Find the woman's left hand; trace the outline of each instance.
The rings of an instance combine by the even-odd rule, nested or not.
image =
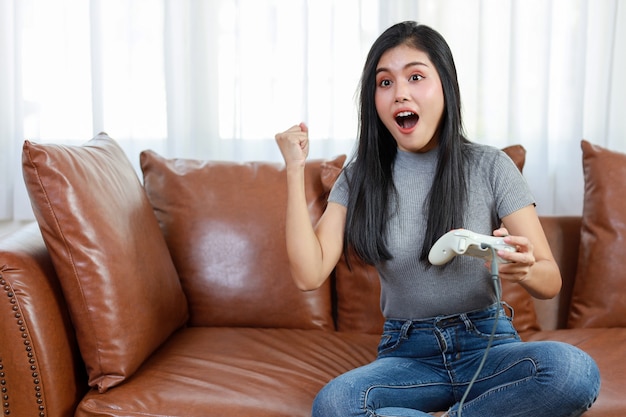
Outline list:
[[[511,236],[506,228],[502,227],[493,231],[493,235],[497,237],[503,237],[505,243],[516,248],[516,252],[511,252],[504,250],[499,250],[497,254],[499,257],[508,262],[499,262],[499,274],[501,279],[519,283],[525,280],[529,275],[531,267],[535,264],[536,260],[533,251],[533,245],[528,238],[521,236]],[[491,263],[489,261],[486,266],[491,267]]]

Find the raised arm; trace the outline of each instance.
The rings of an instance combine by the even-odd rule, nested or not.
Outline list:
[[[324,213],[315,227],[311,224],[305,195],[304,168],[309,149],[308,130],[306,124],[302,123],[276,135],[275,138],[286,163],[287,181],[286,242],[291,273],[296,284],[303,291],[316,289],[323,284],[340,258],[342,250],[346,211],[345,207],[334,203],[329,203]]]

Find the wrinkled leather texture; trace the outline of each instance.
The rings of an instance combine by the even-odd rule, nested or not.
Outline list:
[[[330,329],[334,328],[329,282],[316,291],[306,292],[299,291],[290,277],[284,230],[286,207],[286,173],[283,165],[263,162],[240,163],[203,161],[188,159],[166,159],[151,151],[141,153],[141,166],[144,176],[144,186],[164,234],[189,302],[191,326],[275,327],[309,329]],[[346,156],[341,156],[332,161],[308,161],[305,168],[306,197],[312,224],[316,223],[325,208],[327,193],[321,180],[322,164],[330,164],[340,169]]]
[[[83,146],[65,146],[25,142],[23,150],[23,174],[36,218],[48,248],[76,329],[78,343],[86,365],[90,384],[103,392],[125,380],[178,328],[186,322],[188,314],[186,300],[164,239],[136,173],[119,145],[102,132]]]
[[[350,269],[344,256],[336,266],[336,282],[338,302],[337,309],[337,326],[340,331],[360,332],[374,334],[380,334],[384,320],[380,308],[380,285],[378,273],[373,266],[365,264],[355,256],[350,256]],[[535,312],[533,299],[521,286],[507,282],[502,282],[502,298],[515,309],[514,324],[519,331],[538,330],[537,318]],[[524,166],[526,151],[521,145],[513,145],[502,149],[513,161],[521,172]]]
[[[580,248],[578,262],[578,274],[574,288],[570,315],[568,323],[569,327],[626,327],[626,257],[624,253],[626,238],[626,154],[609,150],[584,140],[581,143],[584,179],[585,183]]]
[[[310,416],[313,396],[334,376],[372,361],[378,340],[378,336],[331,332],[316,330],[194,327],[182,330],[165,346],[127,383],[102,395],[93,392],[86,395],[75,417],[100,416],[142,415],[148,410],[158,411],[169,416],[202,417],[210,416],[271,417]],[[119,404],[123,404],[123,412],[117,409]]]

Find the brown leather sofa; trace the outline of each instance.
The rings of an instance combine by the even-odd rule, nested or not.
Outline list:
[[[378,282],[374,269],[356,263],[350,272],[342,260],[328,283],[315,292],[298,292],[289,276],[284,243],[285,173],[281,165],[266,163],[237,163],[166,159],[150,151],[141,153],[142,184],[120,147],[103,133],[81,147],[24,143],[24,176],[38,222],[0,239],[0,384],[4,416],[184,416],[307,417],[315,394],[330,378],[374,359],[382,320],[378,307]],[[517,326],[525,340],[561,340],[578,346],[596,358],[603,376],[600,397],[587,415],[609,417],[626,415],[626,288],[623,250],[626,234],[623,210],[626,157],[583,142],[585,174],[585,212],[579,217],[545,217],[541,219],[565,279],[559,298],[538,302],[512,286],[504,287],[504,299],[514,306]],[[345,159],[307,162],[306,193],[312,222],[324,211],[326,195]],[[522,168],[525,154],[520,146],[506,150]],[[610,170],[610,177],[595,173]]]

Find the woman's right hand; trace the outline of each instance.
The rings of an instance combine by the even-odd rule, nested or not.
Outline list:
[[[287,166],[304,166],[309,150],[308,128],[305,123],[300,123],[299,125],[295,125],[283,132],[275,134],[275,139]]]

